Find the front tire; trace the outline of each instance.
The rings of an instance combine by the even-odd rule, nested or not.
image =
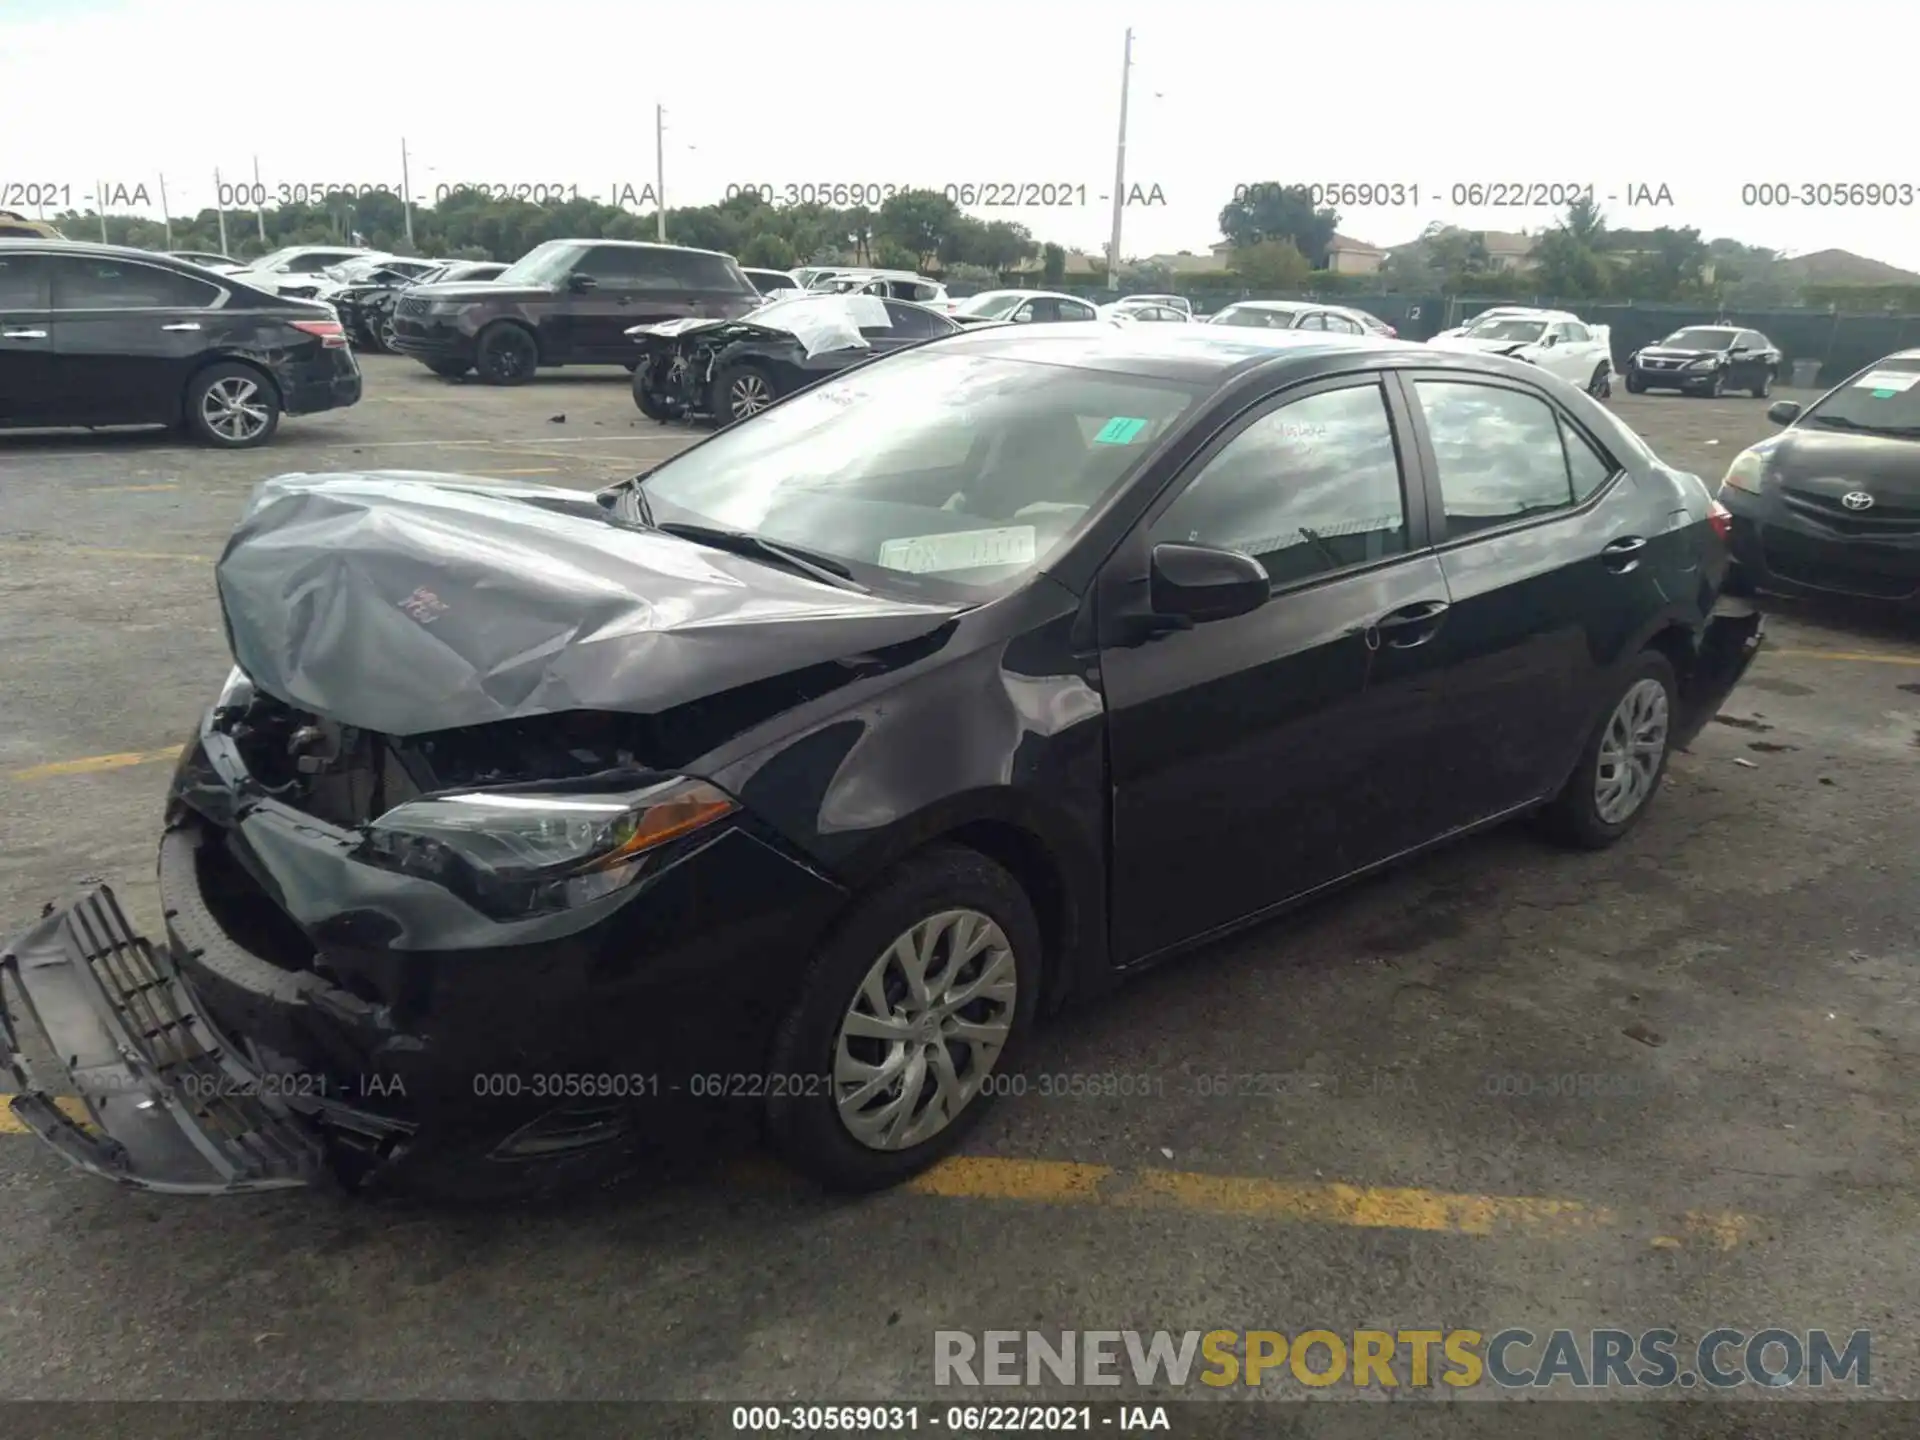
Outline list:
[[[197,372],[188,383],[184,399],[183,419],[188,433],[202,443],[221,449],[246,449],[265,444],[276,433],[282,411],[277,390],[264,373],[240,362],[221,362]]]
[[[764,1120],[770,1145],[787,1164],[832,1190],[871,1191],[899,1183],[931,1166],[961,1143],[991,1105],[994,1077],[1008,1075],[1036,1012],[1042,981],[1042,936],[1028,895],[1006,870],[973,850],[942,845],[911,858],[857,904],[822,946],[776,1039],[767,1072],[784,1080],[768,1101]]]
[[[539,361],[537,345],[532,334],[513,322],[496,322],[481,333],[476,346],[476,372],[485,383],[500,386],[515,386],[527,383],[534,377]]]
[[[1597,850],[1612,845],[1636,825],[1662,781],[1671,749],[1671,737],[1678,697],[1678,683],[1671,663],[1657,651],[1643,651],[1611,697],[1566,784],[1541,817],[1549,835],[1572,848]]]
[[[1751,391],[1752,396],[1757,399],[1765,399],[1769,397],[1774,379],[1774,372],[1769,369],[1762,372],[1760,378]]]
[[[1629,394],[1642,394],[1646,387],[1639,377],[1630,371],[1625,380],[1625,385]]]
[[[650,360],[634,370],[631,386],[632,395],[637,408],[649,419],[663,423],[676,418],[676,412],[653,390],[651,380],[658,361]]]
[[[1707,398],[1719,399],[1724,397],[1726,389],[1725,371],[1716,371],[1701,393]]]
[[[717,425],[725,427],[748,418],[771,405],[779,396],[774,378],[763,367],[747,362],[737,362],[723,367],[713,379],[710,410]]]
[[[1611,398],[1611,370],[1609,365],[1603,363],[1597,367],[1591,378],[1587,389],[1590,396],[1596,399]]]

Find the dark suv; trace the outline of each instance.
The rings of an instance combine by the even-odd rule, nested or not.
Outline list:
[[[437,374],[454,379],[474,369],[487,384],[524,384],[539,367],[572,364],[620,364],[631,370],[636,358],[626,331],[634,325],[687,318],[731,319],[757,308],[762,299],[732,257],[711,251],[636,242],[596,240],[553,240],[536,247],[491,282],[424,284],[407,290],[395,306],[391,336],[394,350],[421,361]]]

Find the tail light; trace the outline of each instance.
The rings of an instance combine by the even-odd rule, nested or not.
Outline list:
[[[324,348],[345,348],[348,342],[343,326],[338,320],[296,320],[289,323],[297,330],[321,338]]]
[[[1732,524],[1732,513],[1717,500],[1712,500],[1709,506],[1708,516],[1709,524],[1722,541],[1730,540]]]

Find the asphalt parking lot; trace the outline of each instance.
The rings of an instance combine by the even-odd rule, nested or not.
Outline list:
[[[1769,645],[1631,840],[1600,856],[1566,855],[1514,828],[1473,841],[1191,958],[1041,1032],[1026,1098],[1005,1101],[957,1157],[904,1190],[854,1202],[822,1199],[739,1155],[702,1159],[554,1212],[453,1214],[311,1194],[227,1200],[165,1200],[86,1179],[0,1119],[0,1398],[682,1398],[868,1400],[932,1395],[935,1330],[1649,1326],[1872,1330],[1875,1392],[1920,1398],[1920,1221],[1914,1097],[1920,1084],[1920,631],[1867,609],[1772,601]],[[168,763],[229,667],[209,567],[254,482],[287,470],[446,470],[594,488],[670,455],[687,436],[639,417],[619,370],[558,372],[516,391],[441,382],[406,360],[372,357],[358,408],[289,422],[268,449],[221,455],[146,436],[0,437],[0,930],[13,930],[86,875],[112,880],[138,919],[157,921],[151,869]],[[1770,429],[1761,401],[1619,396],[1613,403],[1664,455],[1716,481],[1730,456]]]

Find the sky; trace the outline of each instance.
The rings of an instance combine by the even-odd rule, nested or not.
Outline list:
[[[1007,186],[1018,200],[1071,199],[972,211],[1025,224],[1040,238],[1097,252],[1110,234],[1125,29],[1135,30],[1127,141],[1123,255],[1206,249],[1236,183],[1373,185],[1393,205],[1342,205],[1341,233],[1380,246],[1409,240],[1435,219],[1476,229],[1539,230],[1555,220],[1556,206],[1474,204],[1470,186],[1509,187],[1527,202],[1589,186],[1614,227],[1683,226],[1795,253],[1838,247],[1920,271],[1920,166],[1909,75],[1911,0],[1858,0],[1823,24],[1787,26],[1762,9],[1650,0],[1328,4],[976,0],[928,9],[891,2],[708,6],[655,0],[550,0],[511,6],[472,0],[332,0],[325,6],[199,7],[180,0],[0,0],[0,209],[90,208],[93,195],[148,196],[156,216],[161,176],[176,215],[215,203],[215,177],[267,186],[399,185],[404,138],[416,200],[456,183],[565,186],[601,199],[656,183],[654,107],[665,106],[664,177],[668,205],[716,202],[734,185]],[[1860,182],[1907,187],[1904,205],[1764,204],[1750,187]],[[210,51],[209,30],[231,19],[236,32]]]

